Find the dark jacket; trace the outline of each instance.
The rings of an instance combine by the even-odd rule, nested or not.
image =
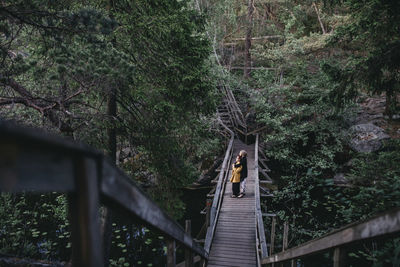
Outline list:
[[[247,164],[247,156],[244,156],[246,157],[241,158],[240,162],[242,166],[242,168],[240,176],[240,180],[242,181],[246,178],[247,178],[248,173]]]

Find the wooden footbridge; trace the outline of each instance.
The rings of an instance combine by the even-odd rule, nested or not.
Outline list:
[[[165,236],[167,251],[167,266],[249,267],[280,263],[297,267],[302,257],[333,250],[333,267],[346,266],[346,254],[343,248],[353,243],[383,236],[389,236],[400,232],[400,209],[391,210],[365,221],[357,222],[332,232],[324,236],[293,248],[288,248],[288,237],[291,233],[288,224],[284,222],[282,252],[276,253],[274,238],[277,220],[273,219],[271,225],[264,225],[263,216],[276,216],[261,209],[260,200],[265,197],[273,197],[273,192],[268,189],[273,182],[268,175],[267,160],[259,143],[258,130],[248,131],[239,107],[230,90],[226,88],[221,88],[225,95],[224,103],[218,108],[219,124],[228,141],[223,163],[215,180],[215,187],[209,195],[212,199],[206,209],[206,231],[203,248],[190,234],[190,224],[184,229],[163,211],[125,174],[106,159],[103,154],[80,144],[75,143],[34,130],[20,127],[0,121],[0,192],[21,192],[25,191],[44,192],[60,192],[68,194],[70,219],[72,234],[72,266],[99,267],[106,265],[103,261],[102,239],[100,231],[99,207],[101,203],[121,208],[131,216],[137,218],[145,225],[156,229]],[[231,186],[229,182],[231,161],[242,148],[248,152],[248,174],[245,198],[231,198]],[[177,244],[185,249],[185,261],[177,265],[175,252]],[[255,143],[249,144],[243,141],[255,138]],[[264,226],[271,227],[267,237]]]
[[[246,195],[242,198],[231,198],[232,193],[232,189],[229,183],[224,185],[225,189],[221,194],[222,201],[218,215],[218,219],[215,226],[215,231],[210,250],[208,266],[244,266],[252,267],[257,265],[256,252],[255,208],[254,177],[254,145],[246,145],[239,140],[234,140],[233,144],[231,162],[232,162],[241,149],[248,151],[248,174]],[[229,179],[232,171],[227,171]]]

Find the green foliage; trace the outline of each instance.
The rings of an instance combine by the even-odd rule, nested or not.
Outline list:
[[[270,159],[269,167],[274,171],[273,176],[277,181],[280,189],[276,194],[272,207],[278,211],[281,220],[289,221],[291,225],[291,232],[297,244],[316,237],[335,227],[341,226],[338,211],[342,203],[335,200],[341,197],[340,191],[332,187],[332,178],[338,167],[336,156],[343,151],[343,137],[341,132],[342,120],[342,114],[337,112],[329,98],[331,83],[321,71],[315,75],[308,75],[307,65],[298,62],[293,70],[287,74],[282,86],[275,82],[274,75],[261,73],[254,74],[258,82],[257,87],[265,88],[255,93],[257,117],[259,121],[266,125],[269,130],[262,140],[269,146],[265,153]]]
[[[399,91],[400,78],[398,76],[400,52],[399,54],[400,40],[397,33],[400,26],[400,6],[398,1],[382,1],[369,0],[363,1],[349,0],[345,2],[350,14],[350,21],[338,28],[331,40],[331,44],[339,46],[354,51],[350,55],[343,68],[345,72],[349,74],[346,82],[356,84],[360,84],[374,93],[378,93],[385,92],[387,101],[386,112],[391,116],[397,109],[396,96]],[[347,88],[347,84],[342,84],[339,88],[338,95],[342,97]]]
[[[67,221],[67,203],[65,195],[55,194],[57,193],[40,195],[28,194],[15,195],[3,192],[0,196],[1,205],[0,206],[0,253],[15,255],[21,257],[39,258],[51,260],[68,260],[70,256],[70,234],[69,225]]]
[[[182,216],[185,206],[179,198],[181,188],[194,181],[199,175],[198,168],[203,160],[210,160],[220,149],[220,140],[210,131],[213,113],[218,99],[213,78],[209,73],[210,65],[209,61],[210,45],[204,31],[205,18],[187,5],[188,1],[165,1],[161,0],[139,1],[51,1],[20,0],[3,2],[1,8],[0,33],[0,84],[2,88],[0,95],[0,113],[3,117],[66,135],[90,144],[105,152],[109,151],[107,131],[112,128],[116,128],[118,152],[129,151],[118,163],[135,179],[153,187],[148,192],[175,218]],[[48,211],[35,206],[31,196],[28,205],[18,196],[7,196],[0,211],[1,227],[6,225],[0,235],[2,253],[29,256],[33,258],[68,259],[70,248],[66,227],[65,202],[56,202],[52,197],[38,200],[37,204],[52,210],[54,218],[50,218]],[[121,244],[111,264],[119,266],[127,264],[126,248]],[[114,92],[117,99],[117,116],[107,116],[107,101]],[[57,230],[52,232],[20,225],[30,220],[40,225],[50,225]],[[133,235],[120,235],[120,239],[131,240]],[[17,247],[11,245],[17,242],[24,245]],[[34,229],[33,233],[20,230],[25,229]],[[30,212],[21,215],[26,209]],[[11,212],[16,204],[17,210]],[[13,243],[6,242],[12,239]]]
[[[349,200],[351,205],[348,209],[343,211],[343,216],[349,221],[366,218],[374,214],[396,207],[400,206],[400,194],[398,189],[400,188],[400,167],[398,163],[400,159],[400,144],[399,140],[394,140],[386,144],[384,150],[377,153],[373,153],[361,154],[352,160],[353,168],[349,178],[353,184],[357,186],[358,189],[354,195],[354,190],[349,189]]]

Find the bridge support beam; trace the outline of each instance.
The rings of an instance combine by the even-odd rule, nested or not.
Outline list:
[[[92,159],[84,158],[80,157],[75,160],[74,165],[76,190],[68,195],[69,203],[69,211],[72,229],[72,265],[82,267],[101,267],[104,265],[102,251],[102,240],[100,234],[99,205],[99,198],[98,171],[96,162]]]
[[[176,265],[176,255],[175,250],[176,246],[175,244],[175,240],[171,239],[170,239],[168,240],[167,241],[167,267],[175,267]]]
[[[192,264],[194,263],[193,259],[193,255],[190,249],[186,249],[185,252],[185,267],[191,267],[195,266]],[[186,220],[185,223],[185,231],[190,237],[191,235],[191,220]]]
[[[345,249],[342,247],[336,247],[334,250],[334,255],[333,259],[334,263],[334,267],[342,267],[346,266],[346,257],[347,255]]]

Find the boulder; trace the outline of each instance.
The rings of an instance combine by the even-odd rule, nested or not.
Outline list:
[[[333,177],[334,183],[335,184],[348,184],[348,180],[345,177],[344,173],[338,173]]]
[[[363,124],[360,124],[350,127],[350,140],[349,144],[352,149],[357,152],[371,152],[379,150],[382,146],[382,140],[390,138],[384,131],[382,128],[375,125],[371,123],[367,123]]]

